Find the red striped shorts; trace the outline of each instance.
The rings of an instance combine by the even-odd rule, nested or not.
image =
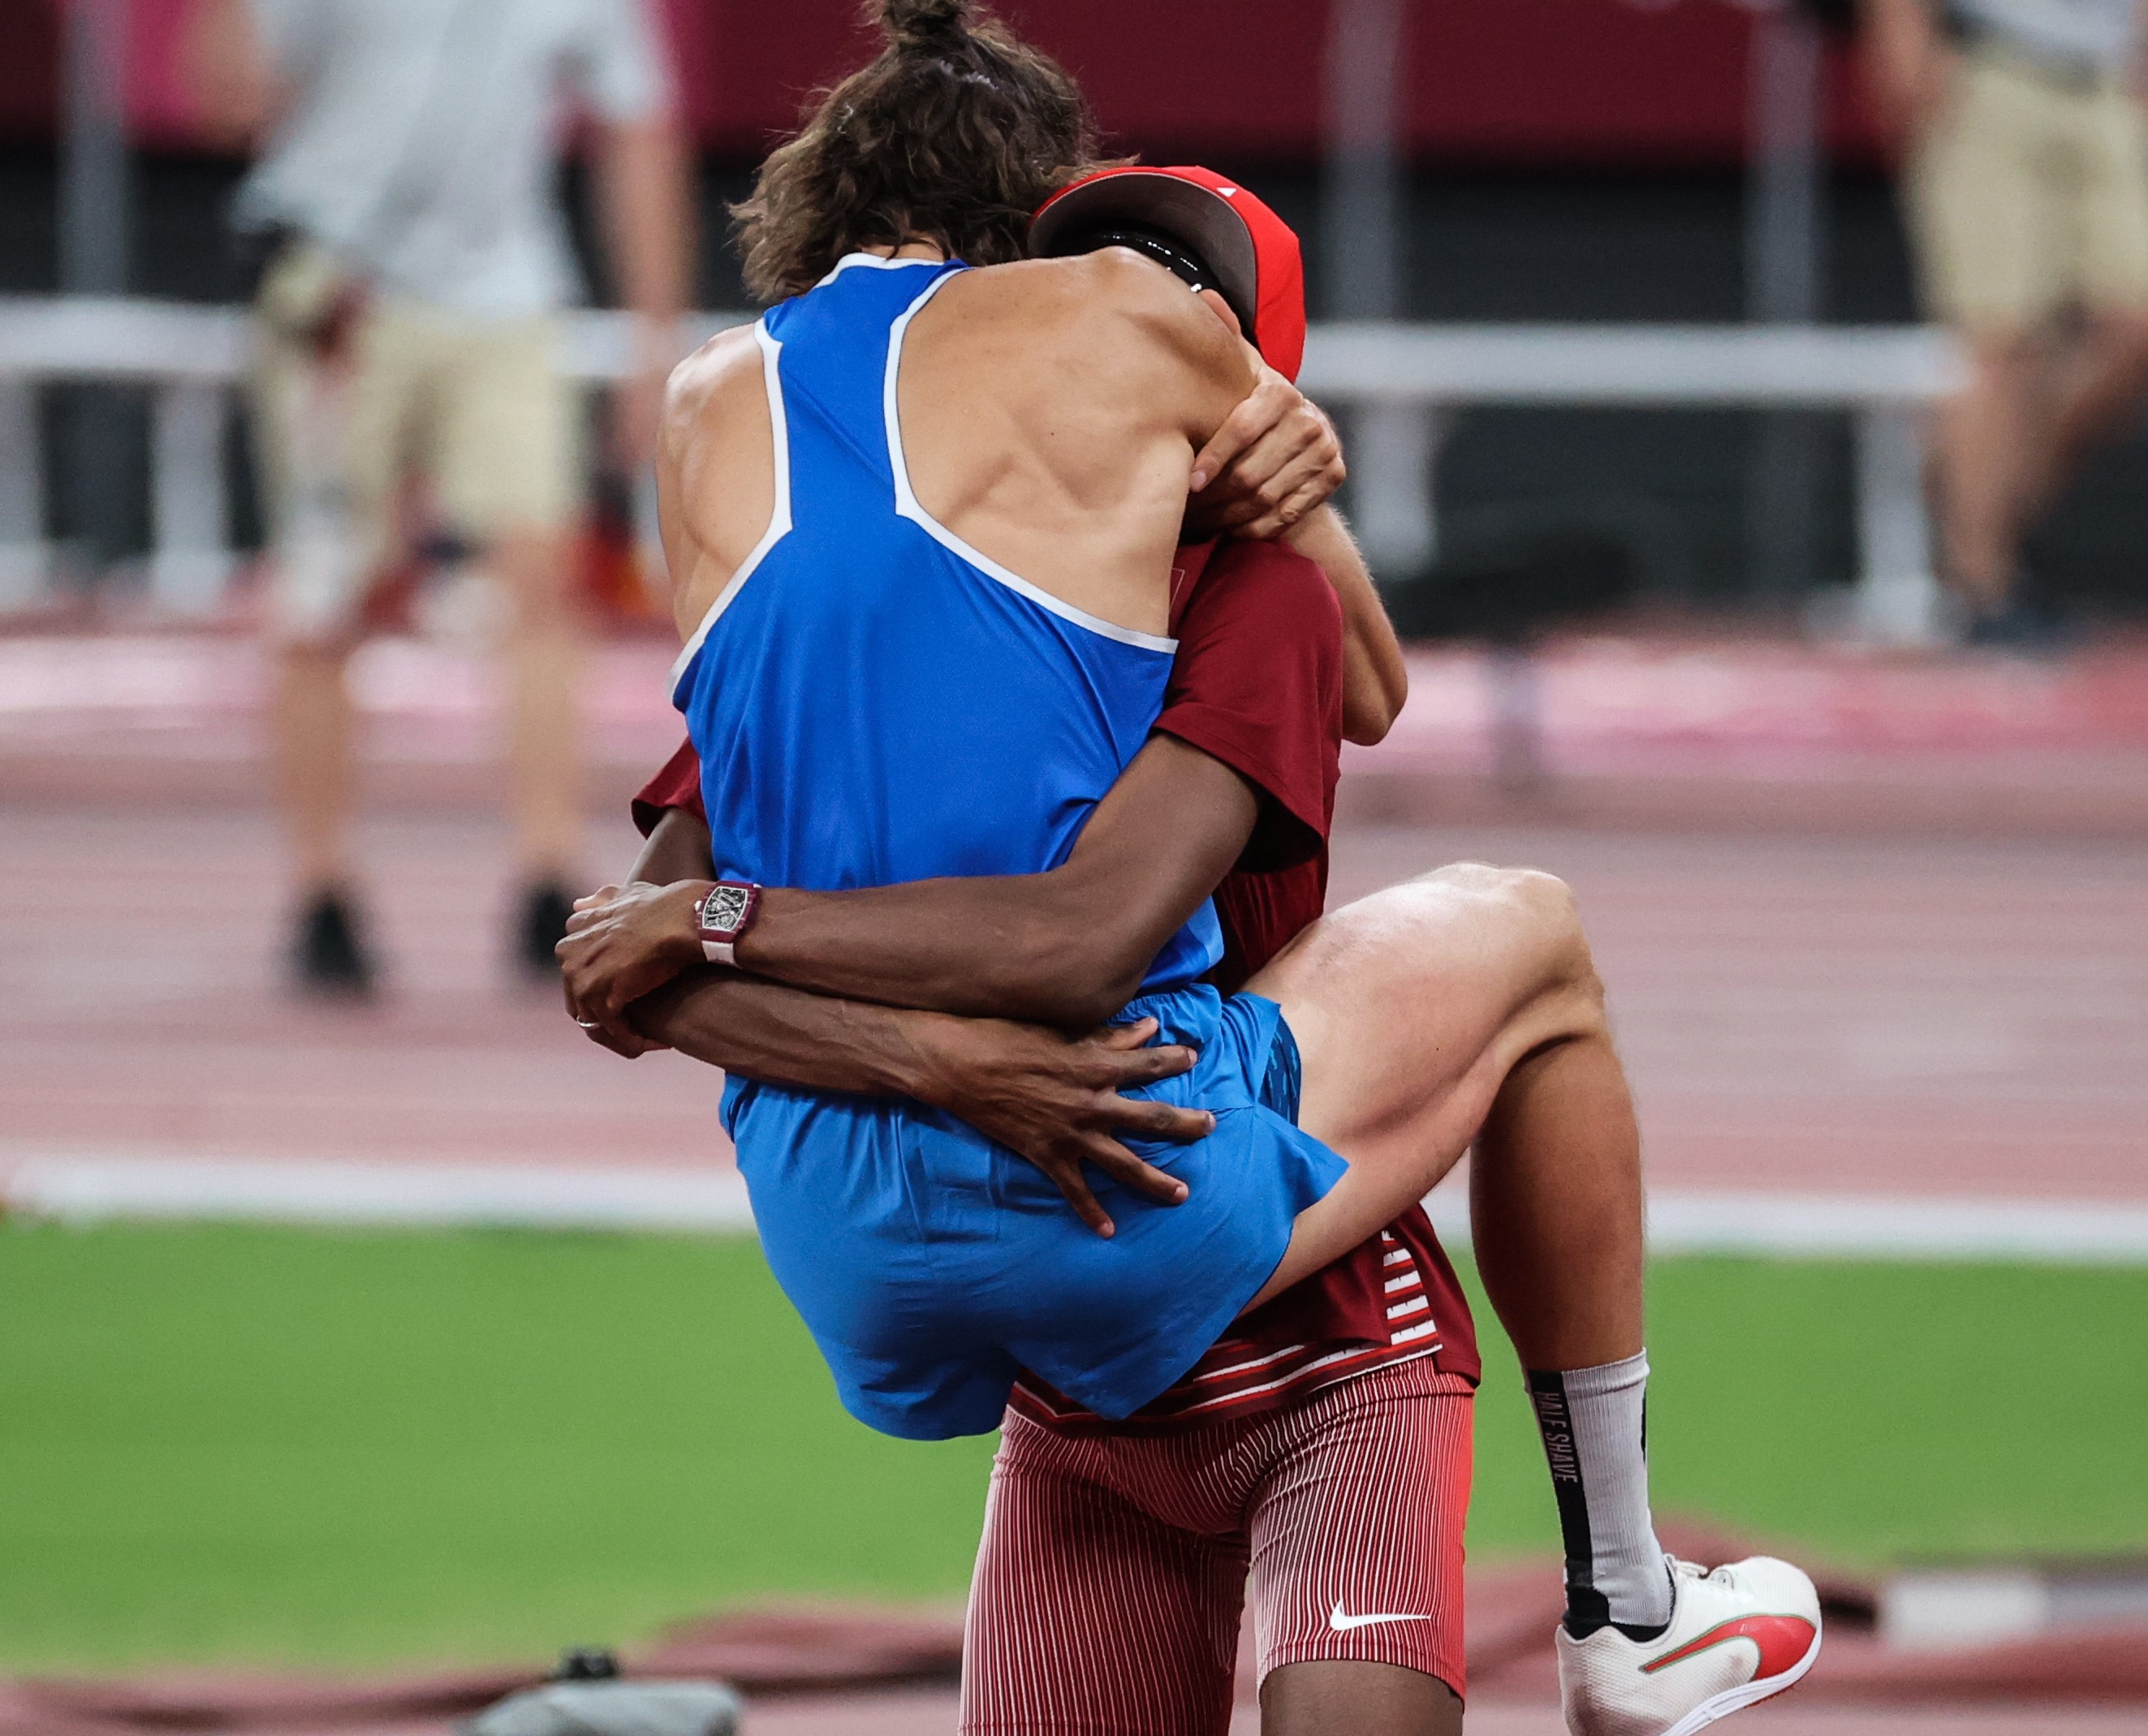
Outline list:
[[[1463,1532],[1471,1478],[1472,1384],[1423,1360],[1369,1372],[1280,1409],[1157,1433],[1060,1432],[1010,1410],[994,1470],[967,1618],[961,1727],[966,1736],[1109,1731],[1115,1736],[1212,1736],[1229,1725],[1241,1612],[1250,1592],[1260,1675],[1301,1660],[1349,1660],[1394,1664],[1431,1673],[1462,1694]]]

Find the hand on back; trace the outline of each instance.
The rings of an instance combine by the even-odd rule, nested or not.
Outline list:
[[[1122,1094],[1188,1071],[1197,1057],[1188,1046],[1156,1044],[1157,1021],[1145,1019],[1073,1037],[1039,1026],[996,1019],[966,1019],[923,1015],[916,1032],[927,1054],[928,1099],[1046,1174],[1092,1232],[1110,1237],[1117,1227],[1090,1186],[1088,1167],[1164,1205],[1179,1205],[1188,1197],[1187,1185],[1140,1157],[1124,1141],[1130,1138],[1189,1144],[1213,1131],[1214,1116],[1207,1111]]]
[[[1241,401],[1195,458],[1184,534],[1188,541],[1228,534],[1254,540],[1271,539],[1301,524],[1338,489],[1348,474],[1332,421],[1282,374],[1262,364],[1253,391]]]

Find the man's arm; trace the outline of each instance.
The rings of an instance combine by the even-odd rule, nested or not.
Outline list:
[[[676,119],[667,113],[656,118],[611,122],[604,127],[596,163],[608,249],[621,300],[633,317],[633,373],[616,388],[615,429],[622,458],[633,464],[647,463],[653,455],[665,379],[680,358],[694,222],[684,137]]]
[[[215,144],[229,148],[250,147],[268,124],[281,95],[265,48],[255,27],[250,0],[200,0],[188,19],[180,47],[182,77],[193,106],[195,120]]]
[[[668,886],[689,880],[705,882],[711,867],[708,830],[698,814],[677,807],[666,808],[649,834],[628,875],[628,881]]]
[[[1113,1016],[1134,995],[1150,962],[1238,860],[1258,815],[1253,786],[1219,760],[1171,736],[1153,735],[1096,810],[1065,865],[1038,876],[928,881],[836,893],[766,888],[760,914],[736,948],[738,964],[756,974],[821,993],[966,1015],[1029,1020],[1066,1029],[1088,1029]],[[570,1006],[577,1018],[608,1026],[650,987],[700,959],[692,912],[707,882],[690,881],[677,886],[606,888],[578,911],[560,950]]]
[[[745,1077],[810,1090],[913,1097],[954,1114],[1046,1174],[1091,1228],[1108,1237],[1114,1227],[1087,1182],[1085,1162],[1164,1204],[1182,1202],[1187,1190],[1121,1143],[1128,1134],[1187,1142],[1212,1131],[1212,1116],[1120,1094],[1187,1071],[1195,1056],[1182,1046],[1149,1046],[1158,1028],[1152,1018],[1077,1037],[1011,1021],[967,1019],[815,996],[732,971],[695,967],[625,1010],[619,1023],[587,1034],[628,1058],[666,1046]],[[636,881],[654,880],[681,864],[697,875],[709,865],[709,833],[697,810],[670,806],[656,820],[634,866]]]
[[[1344,632],[1343,735],[1347,740],[1369,746],[1383,740],[1408,699],[1408,674],[1400,646],[1365,561],[1339,512],[1324,505],[1284,534],[1284,540],[1320,567],[1337,595],[1342,612]]]
[[[1032,1164],[1052,1180],[1086,1223],[1107,1237],[1115,1227],[1088,1185],[1082,1166],[1092,1163],[1120,1183],[1167,1205],[1182,1202],[1187,1187],[1138,1157],[1121,1141],[1125,1136],[1185,1142],[1204,1137],[1215,1125],[1209,1113],[1120,1094],[1187,1071],[1197,1057],[1181,1045],[1148,1046],[1157,1031],[1154,1020],[1078,1038],[1006,1021],[976,1020],[831,999],[705,966],[681,976],[631,1009],[631,1021],[653,1046],[667,1046],[745,1077],[809,1090],[907,1096],[947,1111]]]
[[[1914,140],[1944,101],[1953,71],[1954,57],[1931,0],[1859,0],[1866,78],[1886,118],[1904,140]]]

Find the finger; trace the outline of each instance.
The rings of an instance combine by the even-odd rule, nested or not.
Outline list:
[[[1199,493],[1246,449],[1259,439],[1274,423],[1281,409],[1264,388],[1258,388],[1233,409],[1195,458],[1190,484],[1192,492]]]
[[[610,901],[617,897],[621,889],[615,884],[606,884],[594,892],[575,901],[575,909],[581,911]]]
[[[1178,1143],[1191,1143],[1208,1136],[1216,1126],[1214,1115],[1209,1111],[1152,1100],[1112,1097],[1103,1105],[1101,1114],[1110,1125],[1146,1137],[1167,1140]]]
[[[1099,1135],[1092,1139],[1086,1156],[1117,1182],[1165,1205],[1182,1204],[1190,1194],[1186,1184],[1142,1160],[1117,1141]]]
[[[1260,490],[1297,467],[1302,467],[1323,444],[1318,426],[1308,418],[1291,418],[1272,427],[1247,448],[1217,479],[1236,493]]]
[[[623,1054],[640,1055],[654,1046],[627,1019],[624,1007],[608,994],[580,1017],[590,1021],[607,1039],[607,1046]]]
[[[1322,439],[1290,447],[1263,445],[1256,449],[1227,479],[1235,497],[1220,510],[1226,519],[1237,513],[1249,517],[1291,509],[1305,510],[1307,497],[1323,498],[1333,488],[1325,481],[1332,469],[1339,469],[1339,454]]]
[[[1094,1038],[1101,1046],[1113,1051],[1141,1049],[1147,1045],[1161,1029],[1158,1021],[1154,1016],[1146,1016],[1127,1025],[1104,1026]]]
[[[1100,1237],[1110,1240],[1115,1234],[1116,1226],[1095,1197],[1077,1163],[1061,1161],[1038,1166],[1055,1183],[1082,1222]]]
[[[592,1041],[624,1058],[635,1059],[655,1046],[630,1031],[622,1031],[617,1028],[600,1025],[594,1026],[584,1026],[585,1034]]]
[[[1152,1084],[1188,1072],[1197,1060],[1199,1051],[1186,1045],[1159,1045],[1113,1056],[1104,1088],[1114,1091]]]
[[[1291,422],[1289,399],[1258,391],[1230,414],[1207,445],[1194,456],[1194,474],[1203,477],[1202,489],[1222,479],[1243,489],[1245,474],[1262,474],[1279,461],[1272,455],[1259,455],[1262,449],[1291,451],[1290,434],[1277,431]]]
[[[1284,495],[1279,510],[1293,523],[1304,518],[1334,495],[1347,479],[1348,472],[1337,453],[1323,457],[1312,454],[1279,480]]]
[[[1272,509],[1267,509],[1258,499],[1246,504],[1243,522],[1226,524],[1223,528],[1247,540],[1268,540],[1280,535],[1301,523],[1331,496],[1340,480],[1330,483],[1324,474],[1316,474]],[[1236,515],[1227,513],[1222,516],[1227,518]]]
[[[604,1016],[590,991],[590,986],[581,981],[573,972],[563,971],[562,981],[569,1016],[585,1030],[603,1022]]]

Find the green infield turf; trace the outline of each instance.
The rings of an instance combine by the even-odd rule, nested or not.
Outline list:
[[[975,1542],[991,1442],[897,1443],[851,1424],[751,1242],[536,1235],[334,1234],[235,1227],[113,1227],[83,1232],[14,1225],[0,1237],[0,1666],[52,1668],[171,1659],[377,1660],[541,1655],[565,1643],[627,1639],[696,1609],[773,1594],[959,1597]],[[2108,1549],[2148,1544],[2148,1272],[1675,1261],[1655,1270],[1651,1328],[1657,1504],[1862,1559],[1915,1553]],[[1548,1495],[1511,1361],[1493,1327],[1472,1542],[1491,1550],[1548,1546],[1555,1537]]]

